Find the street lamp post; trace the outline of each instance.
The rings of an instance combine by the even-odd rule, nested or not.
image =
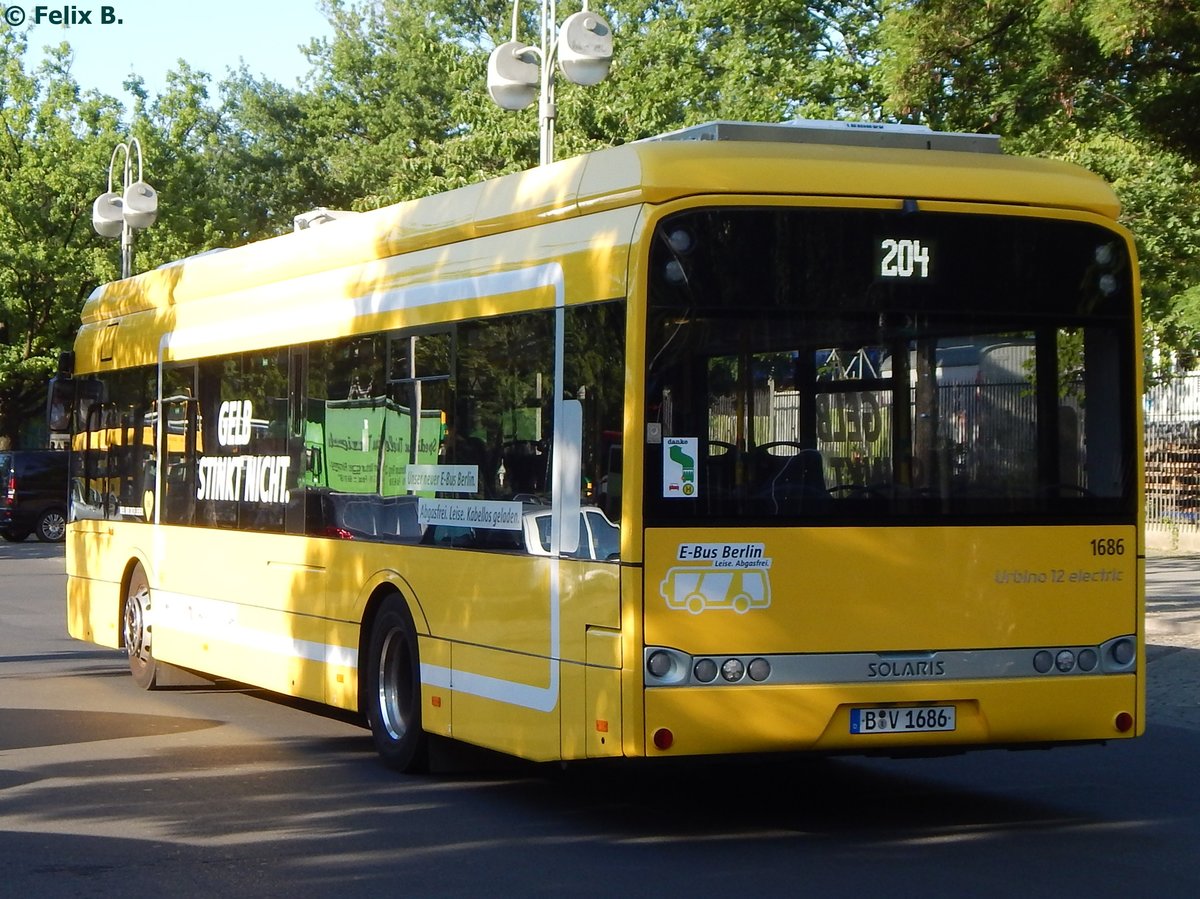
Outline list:
[[[554,96],[554,63],[569,82],[584,85],[598,84],[607,75],[612,55],[612,31],[608,22],[599,14],[589,11],[585,0],[583,10],[570,16],[557,26],[556,0],[542,0],[540,47],[528,46],[517,39],[520,0],[514,0],[511,39],[493,49],[488,62],[488,90],[493,101],[503,109],[516,110],[525,108],[537,97],[539,101],[540,142],[539,165],[545,165],[553,161],[556,108]]]
[[[128,278],[132,275],[134,231],[148,228],[156,220],[158,208],[158,195],[154,188],[144,181],[142,175],[142,154],[139,141],[132,137],[129,142],[117,144],[110,158],[107,191],[96,198],[93,204],[93,226],[97,233],[104,237],[121,239],[121,278]],[[122,189],[120,193],[113,190],[113,172],[119,152],[123,154]],[[137,154],[137,181],[133,180],[132,153],[135,149]]]

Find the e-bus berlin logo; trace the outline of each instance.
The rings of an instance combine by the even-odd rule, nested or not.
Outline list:
[[[123,25],[123,19],[117,16],[116,7],[106,5],[100,6],[98,10],[78,7],[74,5],[34,5],[29,12],[21,6],[9,5],[4,8],[4,20],[10,27],[18,27],[28,20],[32,25],[45,24],[62,26],[105,25]]]
[[[766,556],[764,543],[685,543],[678,546],[677,560],[687,562],[704,562],[708,564],[672,567],[660,585],[660,593],[669,608],[699,614],[707,610],[730,609],[740,614],[756,609],[769,608],[771,600],[769,570],[772,560]]]

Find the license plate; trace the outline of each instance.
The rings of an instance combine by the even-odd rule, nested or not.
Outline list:
[[[918,707],[864,708],[852,708],[850,714],[850,734],[930,732],[941,732],[954,731],[956,727],[955,706],[923,706]]]

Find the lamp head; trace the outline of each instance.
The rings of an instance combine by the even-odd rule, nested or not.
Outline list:
[[[154,188],[144,181],[139,180],[126,187],[123,198],[124,212],[124,219],[132,228],[140,230],[148,227],[156,221],[158,207],[158,195]]]
[[[93,204],[92,222],[94,229],[100,236],[108,238],[116,238],[121,236],[124,223],[123,210],[123,200],[121,194],[113,191],[109,191],[96,198]]]
[[[487,81],[489,94],[495,103],[503,109],[518,110],[529,106],[537,96],[539,81],[539,69],[535,52],[532,47],[515,40],[502,43],[494,49],[489,57]]]
[[[594,85],[603,80],[609,71],[613,49],[612,28],[603,17],[591,11],[583,11],[571,15],[564,21],[560,30],[558,53],[558,62],[561,73],[572,83],[583,85]]]

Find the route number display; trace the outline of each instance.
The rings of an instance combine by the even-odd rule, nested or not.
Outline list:
[[[880,248],[882,254],[879,267],[879,277],[884,278],[892,278],[907,279],[911,278],[926,279],[930,278],[931,258],[930,246],[921,244],[921,240],[887,238],[881,241]]]

